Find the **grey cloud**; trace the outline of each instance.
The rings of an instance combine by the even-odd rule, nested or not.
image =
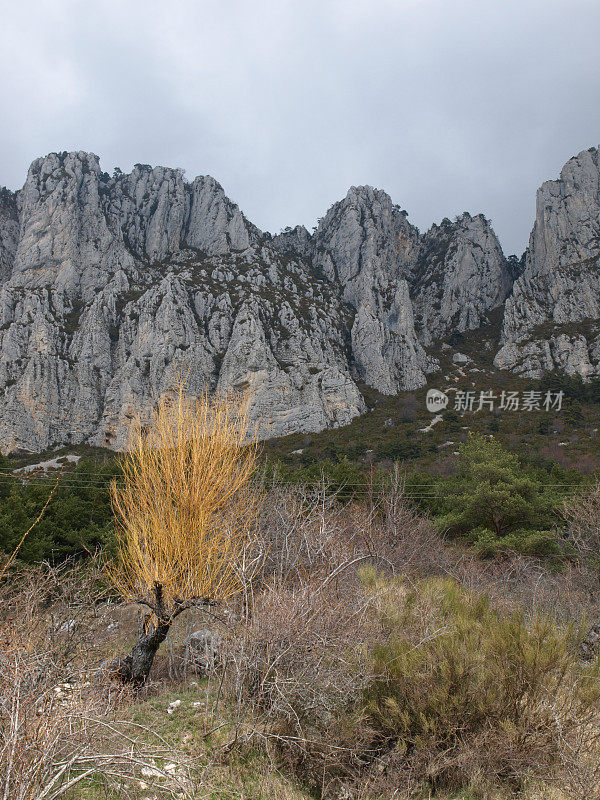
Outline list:
[[[105,170],[140,162],[185,167],[189,176],[211,173],[257,225],[270,231],[301,222],[309,227],[353,184],[371,184],[387,190],[420,228],[465,210],[490,216],[506,252],[522,252],[534,219],[535,190],[544,179],[553,178],[570,155],[600,142],[600,52],[597,45],[600,5],[588,0],[477,0],[360,0],[199,1],[93,2],[28,0],[4,8],[0,44],[2,128],[0,132],[0,182],[15,188],[23,183],[29,161],[52,150],[85,149],[99,153]]]

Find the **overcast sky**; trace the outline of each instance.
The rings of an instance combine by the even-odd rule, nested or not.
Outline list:
[[[188,178],[211,173],[257,226],[275,233],[286,225],[305,224],[309,229],[352,184],[370,184],[386,190],[420,229],[465,210],[489,216],[507,254],[524,250],[534,217],[536,189],[543,180],[557,177],[563,162],[581,150],[600,143],[600,4],[597,0],[217,0],[47,0],[2,0],[0,20],[0,138],[0,184],[21,187],[32,158],[57,150],[94,150],[104,168],[129,170],[136,161],[185,168]]]

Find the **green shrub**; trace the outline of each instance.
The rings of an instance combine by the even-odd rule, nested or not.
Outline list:
[[[571,426],[576,427],[582,423],[584,419],[582,407],[580,402],[576,400],[572,400],[566,403],[563,416],[566,423]]]
[[[330,494],[336,493],[339,499],[343,501],[350,500],[361,494],[360,490],[364,485],[367,479],[363,470],[354,462],[343,456],[334,461],[328,458],[318,461],[309,458],[299,467],[290,467],[287,463],[267,461],[265,465],[264,478],[267,482],[273,480],[283,483],[288,483],[296,485],[317,485],[324,482]]]
[[[439,527],[453,537],[463,537],[483,555],[490,555],[502,550],[510,550],[533,555],[546,555],[560,552],[560,541],[556,530],[560,522],[559,508],[560,499],[549,483],[542,482],[532,469],[523,469],[517,456],[505,450],[498,440],[471,433],[466,443],[460,446],[459,474],[443,482],[432,510]]]
[[[372,573],[365,576],[388,638],[372,650],[372,674],[354,720],[372,733],[367,746],[385,753],[388,766],[403,774],[421,775],[431,786],[465,790],[477,781],[496,786],[505,783],[517,790],[532,775],[547,777],[561,762],[561,748],[595,711],[598,701],[598,667],[588,673],[585,681],[577,683],[573,647],[578,631],[561,631],[548,619],[537,618],[527,623],[522,613],[498,613],[485,596],[472,594],[451,579],[422,579],[410,588],[399,581],[382,581]]]
[[[396,461],[401,461],[419,458],[423,452],[423,447],[420,441],[412,441],[405,438],[401,439],[396,439],[379,443],[376,448],[376,454],[379,459],[388,459]]]
[[[554,393],[562,391],[566,400],[572,400],[592,403],[596,403],[600,402],[600,379],[596,376],[586,383],[579,375],[569,375],[560,369],[556,371],[547,373],[540,379],[539,389],[543,392],[550,391]]]
[[[371,567],[361,570],[362,584],[348,583],[346,602],[337,608],[318,595],[303,594],[301,604],[269,592],[269,602],[278,610],[275,619],[259,607],[255,621],[278,668],[265,679],[277,688],[262,708],[284,763],[316,789],[328,788],[328,797],[341,783],[370,788],[368,797],[419,797],[438,792],[472,790],[478,796],[499,788],[518,797],[529,781],[549,781],[567,786],[572,777],[586,775],[580,755],[598,736],[600,712],[599,663],[582,667],[574,656],[583,631],[574,628],[562,629],[548,619],[494,608],[486,595],[472,593],[452,579],[435,577],[414,581],[384,577]],[[295,620],[312,619],[310,626],[296,629]],[[357,628],[340,626],[351,615]],[[597,777],[591,764],[591,786]],[[352,617],[360,607],[367,612]]]
[[[452,434],[460,433],[462,428],[462,420],[459,414],[450,409],[444,412],[443,417],[443,422],[445,430],[449,433],[454,433]]]
[[[60,561],[68,557],[92,552],[99,547],[112,544],[112,515],[108,492],[108,484],[118,471],[113,461],[103,466],[92,460],[81,460],[75,470],[65,471],[42,518],[25,540],[19,551],[19,560],[30,563],[41,560]],[[29,478],[11,478],[1,483],[0,500],[0,553],[10,554],[45,504],[56,478],[33,477]]]

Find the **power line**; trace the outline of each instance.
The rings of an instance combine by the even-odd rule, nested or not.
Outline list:
[[[343,485],[327,487],[331,489],[331,493],[343,493],[348,490],[355,495],[367,496],[371,494],[377,495],[386,487],[371,487],[367,485]],[[448,494],[446,487],[440,487],[429,492],[422,491],[418,492],[407,490],[402,493],[405,498],[413,500],[431,500],[440,499]],[[97,490],[103,492],[110,490],[108,484],[87,484],[72,482],[60,482],[58,489],[89,491]],[[46,488],[52,483],[47,480],[36,480],[21,484],[24,486],[41,487]],[[311,485],[304,484],[286,483],[273,484],[268,485],[277,488],[293,488],[297,486],[304,486],[310,489]],[[590,495],[594,490],[593,488],[580,487],[580,493],[584,496]],[[570,488],[577,487],[580,485],[567,485],[550,487],[544,484],[541,488]],[[9,483],[8,479],[0,478],[0,482]]]
[[[98,472],[80,472],[75,471],[62,473],[71,476],[76,482],[87,482],[108,481],[119,478],[119,474],[109,474]],[[339,481],[333,477],[326,478],[325,485],[327,485],[327,480],[334,484],[346,487],[380,487],[388,479],[384,473],[380,478],[373,481]],[[26,474],[20,472],[8,473],[0,473],[0,481],[4,478],[11,479],[21,479],[26,480],[41,479],[42,475],[49,480],[57,473],[33,470]],[[301,484],[307,486],[321,486],[324,482],[320,479],[316,480],[302,481],[269,478],[264,480],[266,484],[282,486]],[[562,488],[569,487],[580,487],[582,483],[545,483],[539,484],[546,487],[558,487]],[[409,487],[420,488],[428,488],[435,485],[433,481],[425,483],[409,483]]]
[[[301,485],[309,489],[321,487],[334,491],[357,490],[376,493],[385,489],[389,478],[385,474],[371,481],[340,481],[332,477],[321,480],[264,479],[265,487],[293,487]],[[110,482],[119,479],[120,475],[102,472],[78,471],[74,469],[64,473],[59,487],[75,489],[107,489]],[[0,472],[0,484],[19,480],[23,485],[38,486],[46,486],[52,482],[58,470],[43,470],[31,470],[27,473],[17,471],[10,473]],[[443,477],[443,485],[438,484],[434,481],[426,483],[407,483],[403,494],[408,497],[419,498],[437,497],[440,491],[448,492],[450,487]],[[540,488],[553,489],[579,489],[585,493],[593,491],[593,487],[580,483],[556,482],[558,483],[540,483]]]

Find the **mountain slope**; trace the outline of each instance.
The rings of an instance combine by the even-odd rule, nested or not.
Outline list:
[[[137,164],[130,174],[102,172],[97,155],[86,153],[54,153],[33,162],[22,191],[0,191],[0,392],[0,446],[4,451],[43,450],[57,445],[85,443],[116,448],[125,447],[127,423],[136,414],[147,415],[178,369],[186,371],[191,391],[245,391],[261,438],[342,426],[366,410],[361,386],[389,395],[421,387],[440,367],[440,354],[448,341],[496,320],[505,308],[495,366],[530,377],[558,367],[587,377],[600,372],[600,174],[598,149],[569,160],[558,180],[545,183],[538,192],[537,218],[522,270],[515,258],[506,259],[489,221],[482,215],[446,219],[422,235],[383,190],[355,186],[325,214],[312,234],[300,225],[273,237],[253,226],[212,177],[201,176],[188,183],[180,170]]]
[[[169,384],[177,367],[189,372],[190,389],[250,389],[252,414],[259,423],[262,436],[343,424],[365,408],[351,374],[346,328],[348,312],[326,281],[315,279],[301,262],[283,257],[243,216],[212,178],[199,178],[187,185],[178,171],[137,166],[130,175],[106,176],[94,155],[75,153],[48,156],[33,163],[20,198],[20,234],[10,276],[0,288],[0,386],[4,387],[4,402],[0,410],[0,441],[5,449],[41,450],[65,442],[123,447],[126,423],[135,413],[148,411]]]
[[[600,154],[598,148],[592,148],[569,160],[562,170],[558,180],[545,182],[537,192],[536,218],[525,259],[525,270],[515,283],[511,297],[507,301],[501,337],[501,348],[495,360],[496,366],[529,377],[540,377],[544,372],[558,368],[587,378],[600,371]]]

